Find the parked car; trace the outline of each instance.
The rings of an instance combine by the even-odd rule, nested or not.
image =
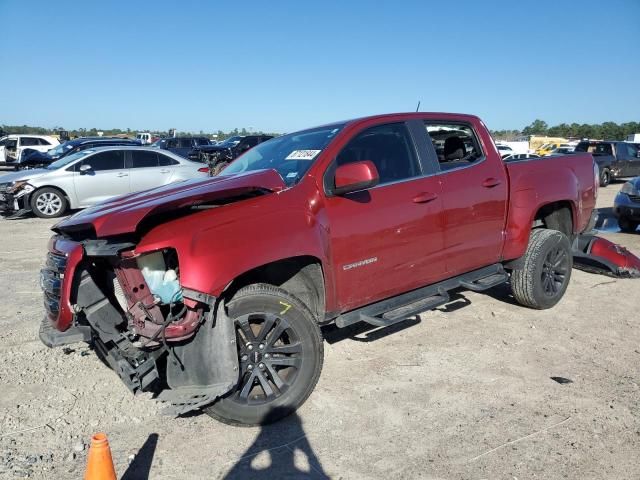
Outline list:
[[[33,153],[41,154],[58,145],[59,141],[54,137],[43,135],[24,135],[19,134],[7,136],[0,140],[0,165],[14,167],[19,169],[24,159]]]
[[[536,154],[540,156],[545,156],[549,155],[552,150],[559,147],[564,144],[557,142],[551,142],[543,145],[537,149],[535,151]]]
[[[600,141],[586,140],[579,143],[575,148],[575,152],[587,152],[592,154],[600,169],[600,186],[606,186],[613,180],[626,177],[632,177],[640,175],[640,149],[638,144],[619,141]]]
[[[138,140],[134,140],[126,138],[110,137],[83,137],[70,140],[56,146],[45,153],[39,152],[33,152],[23,158],[19,168],[23,169],[45,167],[55,161],[82,150],[93,148],[108,146],[140,146],[141,144]]]
[[[574,153],[575,149],[575,147],[571,146],[561,146],[553,149],[551,151],[548,156],[559,155],[565,155]]]
[[[113,146],[81,150],[57,160],[43,169],[28,170],[0,176],[0,210],[15,217],[31,211],[40,218],[50,218],[62,216],[70,209],[85,208],[115,196],[149,189],[188,179],[208,176],[208,168],[171,153],[144,147],[131,147]]]
[[[503,162],[486,127],[477,116],[422,112],[365,117],[281,136],[256,146],[235,160],[218,177],[160,188],[143,194],[133,194],[86,210],[56,224],[41,282],[45,293],[45,316],[39,337],[50,346],[86,340],[133,392],[152,389],[178,413],[203,408],[210,416],[234,424],[260,424],[292,413],[308,398],[317,383],[323,363],[323,342],[319,325],[335,324],[339,329],[361,321],[383,328],[450,301],[447,292],[460,287],[480,291],[508,281],[516,302],[535,309],[551,308],[563,297],[572,273],[571,238],[593,226],[597,181],[592,155],[584,153],[547,160]],[[434,137],[443,140],[443,152],[437,152]]]
[[[216,174],[230,162],[237,157],[255,146],[274,137],[267,135],[249,135],[247,136],[235,136],[214,145],[203,145],[196,147],[189,152],[188,158],[209,164],[214,175]]]
[[[502,158],[507,157],[505,156],[513,155],[514,153],[512,148],[506,145],[496,144],[496,146]]]
[[[505,161],[509,161],[522,160],[536,158],[540,158],[540,156],[536,154],[526,153],[521,153],[519,154],[513,154],[503,157],[504,162]]]
[[[187,159],[189,154],[194,148],[211,144],[206,137],[171,137],[169,138],[162,138],[153,143],[152,147],[170,151]]]
[[[624,232],[635,232],[640,224],[640,177],[636,177],[625,183],[615,198],[613,212],[618,221],[620,229]]]

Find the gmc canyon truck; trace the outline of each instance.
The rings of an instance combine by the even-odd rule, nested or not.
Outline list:
[[[407,113],[382,115],[331,124],[278,137],[258,145],[235,160],[218,177],[188,181],[122,197],[86,209],[55,225],[41,279],[46,313],[39,336],[48,347],[85,340],[132,392],[151,391],[176,415],[200,408],[216,419],[233,424],[258,424],[274,421],[296,410],[314,390],[324,361],[321,327],[330,323],[342,328],[360,321],[383,328],[445,303],[454,288],[481,291],[509,281],[515,299],[527,308],[552,308],[564,295],[572,272],[571,240],[589,227],[597,192],[597,171],[590,153],[503,163],[486,127],[476,116],[438,113]]]

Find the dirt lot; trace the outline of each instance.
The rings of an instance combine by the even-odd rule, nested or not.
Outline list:
[[[640,316],[640,280],[619,280],[574,270],[571,285],[559,307],[541,312],[514,306],[506,288],[498,288],[486,295],[464,291],[445,307],[422,315],[419,321],[395,329],[392,336],[365,330],[327,331],[325,367],[317,389],[295,417],[263,429],[228,427],[200,414],[177,419],[159,415],[156,403],[145,396],[133,397],[112,371],[107,370],[85,346],[49,350],[36,339],[42,311],[38,279],[52,222],[34,218],[18,221],[0,221],[1,254],[0,272],[0,478],[81,478],[85,466],[86,444],[93,432],[107,432],[120,478],[407,478],[518,479],[529,478],[640,478]],[[604,235],[640,255],[640,234],[608,233]],[[601,190],[599,206],[609,208],[620,183]],[[549,379],[556,375],[574,381],[563,385]]]

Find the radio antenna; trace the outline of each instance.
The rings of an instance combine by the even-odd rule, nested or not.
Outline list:
[[[418,112],[420,107],[421,102],[419,100],[416,108],[416,112]]]

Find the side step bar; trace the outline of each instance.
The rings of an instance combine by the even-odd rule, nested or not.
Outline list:
[[[505,282],[509,277],[501,264],[494,264],[435,284],[424,287],[348,312],[337,317],[335,323],[340,329],[361,321],[380,327],[386,327],[402,321],[413,315],[430,310],[447,303],[450,299],[448,291],[461,287],[474,291],[483,291]]]

